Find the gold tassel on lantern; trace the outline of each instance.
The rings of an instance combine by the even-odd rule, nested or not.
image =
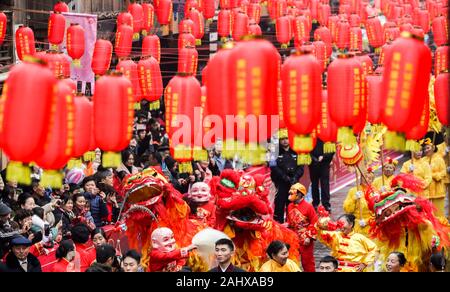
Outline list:
[[[192,163],[190,161],[188,162],[183,162],[178,164],[178,169],[180,173],[193,173]]]
[[[86,152],[83,156],[83,160],[86,161],[93,161],[95,160],[95,156],[96,156],[94,151],[88,151],[90,152]]]
[[[78,168],[82,166],[82,162],[81,159],[70,159],[67,165],[67,168],[70,170],[74,168]]]
[[[405,151],[405,137],[396,132],[391,131],[387,131],[385,135],[385,141],[386,149],[398,151]]]
[[[134,110],[141,110],[141,106],[140,102],[136,102],[135,104],[134,102]]]
[[[303,154],[299,154],[297,160],[297,164],[300,165],[310,165],[312,161],[311,156],[309,154],[305,154],[301,153]]]
[[[356,138],[351,128],[349,127],[342,127],[338,129],[338,141],[342,143],[343,144],[352,144],[356,143]]]
[[[62,181],[63,177],[61,173],[55,170],[45,170],[42,175],[40,184],[44,187],[49,187],[53,189],[60,189],[62,186]]]
[[[208,155],[207,151],[199,147],[194,147],[193,154],[193,159],[196,161],[208,161]]]
[[[30,185],[31,183],[31,171],[29,167],[25,165],[24,165],[20,162],[16,162],[12,161],[8,163],[6,177],[7,181],[20,183],[21,184]]]
[[[325,153],[335,153],[336,151],[336,144],[331,142],[328,142],[324,143],[324,148],[323,146],[324,152]]]
[[[405,149],[408,151],[416,152],[420,151],[421,147],[419,143],[417,141],[413,140],[407,140],[406,143]]]
[[[103,167],[108,168],[117,168],[120,166],[121,162],[121,155],[120,153],[110,152],[105,152],[104,154],[103,152],[102,163]]]
[[[155,110],[159,110],[161,105],[159,99],[158,101],[152,102],[149,104],[149,110],[151,111]]]

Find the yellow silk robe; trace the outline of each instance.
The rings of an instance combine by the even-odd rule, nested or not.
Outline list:
[[[369,220],[373,218],[373,214],[368,208],[367,202],[364,196],[364,192],[366,191],[366,187],[360,186],[359,188],[355,187],[350,189],[346,198],[343,204],[343,210],[349,214],[353,214],[356,218],[354,229],[355,233],[360,233],[365,236],[369,237]],[[362,196],[359,199],[355,196],[358,190],[363,192]],[[361,220],[365,220],[364,221],[365,226],[361,226]]]

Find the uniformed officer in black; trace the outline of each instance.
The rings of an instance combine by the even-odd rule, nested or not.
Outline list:
[[[275,202],[274,219],[283,224],[285,220],[285,209],[289,203],[288,199],[290,187],[297,182],[303,175],[304,171],[303,166],[297,165],[297,154],[294,150],[290,148],[288,137],[282,136],[280,138],[279,153],[277,159],[271,165],[271,178],[278,191],[275,197]]]

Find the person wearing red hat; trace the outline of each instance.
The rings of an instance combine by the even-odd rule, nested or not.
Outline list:
[[[314,207],[309,203],[304,200],[306,189],[302,184],[296,183],[290,188],[288,200],[293,203],[288,204],[287,221],[289,228],[296,232],[299,238],[300,244],[300,253],[302,266],[305,272],[315,272],[314,245],[314,241],[316,238],[316,231],[314,226],[317,221],[317,216]]]

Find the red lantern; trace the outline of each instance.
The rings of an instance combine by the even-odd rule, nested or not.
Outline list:
[[[218,29],[218,33],[219,37],[224,38],[228,38],[231,34],[232,22],[232,18],[230,10],[220,10],[219,14],[218,15],[218,24],[217,22]]]
[[[416,39],[408,33],[404,33],[400,38],[393,42],[385,57],[385,69],[383,75],[383,88],[382,95],[383,97],[381,105],[384,110],[382,114],[382,122],[387,126],[389,130],[399,132],[405,132],[418,123],[425,103],[425,97],[428,96],[428,87],[431,69],[431,53],[428,47],[420,40]],[[390,137],[386,136],[386,145],[388,149],[403,149],[402,145],[393,140],[396,136]]]
[[[304,9],[300,11],[300,15],[302,15],[307,19],[307,23],[308,27],[307,30],[310,31],[312,30],[312,18],[311,13],[309,9]]]
[[[196,40],[195,42],[195,37],[190,33],[180,33],[178,39],[178,49],[184,48],[190,46],[195,46]]]
[[[75,111],[74,96],[71,88],[64,82],[59,81],[58,84],[54,104],[55,107],[51,114],[51,123],[47,135],[43,154],[36,157],[34,160],[41,168],[49,170],[57,170],[62,168],[66,165],[73,153],[74,141]],[[60,186],[62,181],[59,181]]]
[[[143,40],[142,47],[142,56],[153,56],[160,64],[161,56],[160,38],[156,35],[148,35],[150,36],[146,36]]]
[[[127,147],[132,137],[134,113],[133,106],[134,105],[132,84],[127,78],[118,73],[115,73],[111,75],[102,77],[96,81],[96,88],[93,100],[93,114],[95,143],[101,149],[108,152],[117,152],[121,151]],[[116,155],[112,153],[103,153],[103,167],[117,167],[121,163],[120,155]]]
[[[286,59],[282,67],[281,74],[282,85],[283,107],[284,110],[283,115],[286,126],[297,135],[304,136],[310,135],[317,126],[321,115],[321,67],[313,54],[292,55]],[[305,151],[311,148],[312,138],[301,137],[299,144],[294,148]]]
[[[411,33],[412,33],[413,28],[412,24],[408,23],[405,23],[401,24],[399,28],[400,28],[400,32],[404,32],[405,31]]]
[[[196,126],[195,121],[201,118],[199,109],[201,106],[201,88],[200,84],[194,76],[187,74],[179,74],[172,78],[166,88],[164,92],[166,108],[166,129],[169,136],[171,152],[174,159],[181,162],[187,162],[193,159],[193,155],[194,137],[198,137],[201,125]],[[188,163],[181,163],[180,170],[188,170],[184,167],[192,164]],[[186,130],[185,122],[190,124],[189,130]]]
[[[333,43],[336,43],[337,37],[337,29],[339,21],[339,17],[337,15],[333,15],[328,18],[328,27],[332,36]]]
[[[359,27],[361,23],[361,19],[359,15],[357,14],[351,14],[349,18],[349,23],[351,27]]]
[[[206,19],[210,19],[214,17],[215,15],[215,0],[202,0],[202,7],[203,15]]]
[[[92,64],[91,66],[94,73],[98,76],[102,76],[106,74],[110,67],[112,56],[113,47],[110,41],[100,39],[96,41],[92,60]]]
[[[384,66],[385,61],[385,57],[386,53],[389,49],[391,47],[392,43],[393,42],[389,41],[381,47],[380,56],[379,54],[378,62],[378,66]]]
[[[383,41],[383,32],[382,27],[380,21],[377,17],[369,17],[366,23],[367,35],[368,35],[369,43],[372,47],[377,48],[382,46],[384,42]]]
[[[68,54],[73,60],[74,65],[77,67],[81,67],[81,60],[80,60],[83,56],[85,52],[85,31],[80,25],[76,24],[72,24],[67,30],[67,50]]]
[[[199,5],[197,1],[195,0],[187,0],[185,3],[184,14],[187,15],[188,15],[191,9],[198,9],[196,10],[200,11]]]
[[[448,126],[449,124],[449,116],[448,105],[450,104],[448,87],[449,81],[449,73],[445,72],[438,75],[435,80],[434,89],[436,108],[438,117],[440,121],[443,125]]]
[[[350,15],[351,11],[351,8],[349,4],[340,4],[339,7],[339,14],[341,14]]]
[[[434,73],[436,76],[443,72],[444,71],[448,71],[449,67],[448,65],[449,59],[449,47],[450,46],[446,45],[445,46],[441,46],[437,48],[435,52],[435,56],[434,61],[435,59],[434,68]]]
[[[328,24],[328,18],[329,18],[331,14],[331,10],[330,5],[326,4],[321,4],[323,5],[320,5],[318,13],[318,23],[319,21],[320,25],[325,26]]]
[[[332,36],[330,31],[327,27],[323,26],[317,28],[314,33],[314,38],[317,42],[319,40],[324,42],[326,46],[327,55],[328,59],[331,55],[332,53]]]
[[[73,157],[81,157],[82,155],[90,150],[90,142],[93,129],[92,121],[93,117],[93,104],[84,96],[76,96],[75,99],[75,116],[74,139],[75,143],[74,144],[73,153]]]
[[[138,74],[138,67],[136,63],[134,61],[130,60],[122,60],[117,64],[116,69],[116,71],[120,72],[132,83],[134,100],[135,102],[139,102],[141,101],[143,97],[142,96],[139,79]]]
[[[249,19],[253,19],[256,24],[258,24],[260,23],[261,11],[261,7],[259,3],[250,3],[247,9],[248,11],[248,13]]]
[[[126,25],[123,25],[119,26],[116,33],[115,50],[116,55],[120,58],[125,58],[129,56],[131,52],[132,48],[133,36],[133,30],[131,26]]]
[[[49,42],[52,46],[53,49],[57,49],[58,45],[59,45],[63,42],[65,33],[65,24],[66,26],[65,18],[62,14],[56,13],[52,14],[51,14],[49,19],[48,26],[48,36]]]
[[[384,42],[396,40],[400,35],[400,30],[395,23],[391,22],[386,22],[384,25],[383,29],[384,33]]]
[[[362,45],[362,32],[360,27],[351,27],[349,33],[349,50],[360,51],[364,50],[363,49]]]
[[[276,19],[276,33],[277,41],[281,44],[281,48],[287,48],[289,45],[292,34],[291,27],[291,22],[289,17],[287,16],[283,16]]]
[[[133,17],[133,30],[134,34],[133,36],[133,40],[139,40],[140,36],[140,33],[143,28],[144,24],[144,11],[142,5],[138,3],[130,3],[128,7],[128,11]]]
[[[204,20],[203,16],[199,11],[195,9],[191,9],[187,17],[193,21],[194,23],[194,30],[192,34],[193,34],[196,39],[196,43],[197,45],[201,45],[201,39],[203,38],[204,34]]]
[[[430,117],[430,113],[429,109],[430,105],[429,96],[427,95],[426,97],[425,104],[423,108],[419,122],[411,128],[406,132],[406,139],[411,140],[419,140],[423,138],[426,134],[428,130]],[[412,150],[411,148],[408,150]]]
[[[198,53],[195,47],[187,47],[179,50],[178,63],[178,72],[180,73],[184,73],[195,76],[197,72],[198,60]]]
[[[319,40],[320,41],[314,41],[313,43],[314,49],[314,53],[317,60],[319,61],[322,71],[323,72],[325,71],[327,66],[328,60],[326,49],[326,46],[324,42]]]
[[[160,105],[159,101],[163,93],[163,88],[162,77],[160,68],[159,64],[155,58],[152,57],[142,58],[138,64],[138,73],[141,91],[142,91],[143,98],[151,102],[150,107],[152,109],[159,109]]]
[[[310,5],[309,7],[311,12],[312,22],[316,23],[318,18],[318,9],[319,1],[317,0],[310,0]]]
[[[59,79],[61,80],[59,81],[64,83],[71,88],[72,93],[75,95],[77,91],[77,85],[76,81],[70,78],[67,78],[63,79]]]
[[[156,7],[156,13],[158,21],[161,25],[169,25],[171,20],[173,8],[173,5],[171,0],[159,0],[157,5],[155,5]]]
[[[343,50],[349,47],[350,39],[350,26],[348,22],[344,20],[341,20],[338,25],[337,30],[336,43],[337,47],[341,50]]]
[[[328,99],[328,92],[326,88],[322,90],[321,110],[320,121],[317,128],[317,137],[324,142],[325,142],[324,147],[324,153],[331,153],[336,151],[334,142],[337,142],[337,127],[335,123],[331,118],[330,113]]]
[[[0,12],[0,47],[3,43],[6,35],[7,21],[7,16],[2,12]]]
[[[415,35],[421,38],[424,38],[425,34],[423,30],[420,26],[413,26],[412,31],[411,29],[411,34]]]
[[[63,77],[63,59],[63,55],[55,51],[50,51],[45,55],[44,59],[47,63],[47,67],[52,71],[56,79],[57,78]]]
[[[28,163],[43,152],[46,138],[49,128],[51,111],[53,103],[54,91],[56,84],[56,80],[51,71],[43,66],[36,64],[23,63],[15,66],[11,69],[3,88],[2,103],[0,103],[0,128],[2,149],[11,161],[22,162]],[[15,164],[9,164],[7,175],[9,180],[15,180],[24,183],[30,183],[30,176],[23,173],[27,169]]]
[[[237,5],[237,1],[235,0],[220,0],[220,8],[223,9],[231,9],[236,7]]]
[[[119,27],[122,25],[127,25],[131,27],[133,27],[134,23],[133,15],[131,13],[127,12],[123,12],[119,14],[117,18],[117,27]]]
[[[179,24],[179,32],[182,33],[193,33],[195,24],[194,23],[191,19],[183,19]]]
[[[381,75],[370,75],[366,76],[367,83],[368,87],[368,100],[367,104],[368,112],[368,121],[373,124],[377,124],[381,122],[381,115],[382,85],[383,80]]]
[[[362,70],[362,75],[365,76],[369,75],[373,73],[373,62],[369,55],[365,54],[360,52],[356,54],[356,59],[360,62]]]
[[[149,3],[142,3],[143,13],[143,28],[142,26],[144,36],[148,35],[151,31],[153,27],[154,23],[154,20],[155,10],[153,5]]]
[[[360,63],[351,55],[341,54],[328,66],[328,88],[329,108],[333,109],[330,113],[331,117],[338,127],[353,127],[360,119],[363,114],[361,106],[362,98],[362,90],[363,82],[362,69]],[[352,131],[345,128],[344,129],[340,129],[339,140],[346,144],[352,142]]]
[[[274,11],[273,13],[274,17],[271,16],[271,18],[275,20],[276,19],[279,17],[286,15],[287,9],[287,2],[284,0],[277,0],[275,3],[274,7]]]
[[[63,71],[63,77],[66,78],[70,78],[71,74],[71,64],[70,60],[68,56],[64,54],[59,54],[61,55]]]
[[[310,32],[308,28],[308,21],[305,16],[302,15],[295,17],[294,22],[293,29],[295,46],[297,47],[301,45],[302,43],[310,41],[309,40],[310,36]]]
[[[233,24],[232,35],[232,36],[235,41],[239,41],[244,36],[248,34],[248,24],[249,20],[247,15],[241,12],[240,12],[235,15],[235,19]]]
[[[22,26],[20,26],[16,32],[16,48],[18,57],[21,61],[26,56],[32,56],[36,53],[35,44],[34,32],[28,27]]]
[[[248,29],[248,33],[251,35],[260,36],[262,36],[262,31],[259,25],[252,20],[249,25]]]
[[[437,46],[441,46],[445,44],[448,44],[448,23],[447,19],[443,16],[439,16],[435,18],[434,19],[432,23],[432,30],[434,38],[434,40]]]
[[[68,6],[65,2],[61,1],[58,1],[54,6],[53,10],[54,10],[55,13],[58,13],[69,12],[70,10]]]

